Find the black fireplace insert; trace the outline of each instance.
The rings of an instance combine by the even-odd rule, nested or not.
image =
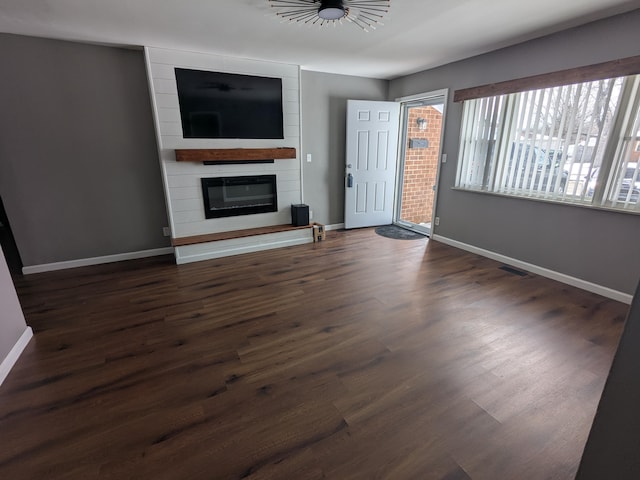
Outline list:
[[[276,175],[258,175],[256,176],[220,177],[212,178],[201,178],[204,204],[205,218],[215,218],[246,215],[271,212],[277,212]]]

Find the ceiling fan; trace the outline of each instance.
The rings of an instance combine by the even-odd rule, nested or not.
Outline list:
[[[276,9],[276,15],[287,21],[322,26],[328,24],[342,23],[343,19],[359,27],[365,31],[369,29],[375,29],[375,25],[382,25],[380,20],[388,12],[390,5],[390,0],[268,0],[270,6]]]

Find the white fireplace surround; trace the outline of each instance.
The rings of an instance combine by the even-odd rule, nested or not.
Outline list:
[[[281,64],[192,52],[146,47],[145,54],[167,210],[172,238],[177,238],[285,224],[291,223],[290,204],[303,203],[300,155],[300,70],[298,65]],[[182,135],[177,89],[174,71],[175,67],[282,78],[283,89],[284,139],[249,140],[245,139],[185,139]],[[278,212],[212,219],[205,219],[200,178],[275,174],[278,194]],[[313,238],[309,232],[303,231],[295,234],[284,232],[263,238],[241,239],[175,247],[176,262],[181,263],[288,245],[311,242]],[[291,147],[296,149],[296,159],[279,159],[272,163],[217,165],[205,165],[194,162],[176,162],[175,149],[272,148]]]

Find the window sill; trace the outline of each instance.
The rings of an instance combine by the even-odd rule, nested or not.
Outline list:
[[[578,201],[573,202],[525,196],[506,194],[502,193],[456,187],[452,187],[452,190],[457,191],[470,193],[487,195],[510,199],[534,201],[543,203],[574,207],[584,208],[592,210],[597,210],[623,214],[640,215],[640,209],[625,209],[604,205],[595,205],[586,203],[582,203]]]

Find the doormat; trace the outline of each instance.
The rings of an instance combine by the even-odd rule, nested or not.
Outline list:
[[[375,228],[375,233],[382,236],[393,239],[409,240],[426,239],[426,236],[398,226],[394,225],[386,225]]]

